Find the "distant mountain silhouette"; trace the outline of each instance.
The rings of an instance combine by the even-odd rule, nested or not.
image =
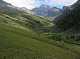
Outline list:
[[[33,11],[35,15],[44,16],[54,16],[58,15],[62,13],[60,9],[56,7],[51,7],[47,5],[46,5],[42,4],[44,5],[39,6],[41,7],[35,8],[31,11]]]
[[[17,9],[18,8],[2,0],[0,0],[0,12],[1,12],[12,15],[16,14],[18,14],[16,13],[20,11]]]
[[[10,5],[12,5],[2,0],[0,0],[0,9],[4,9],[8,7]]]

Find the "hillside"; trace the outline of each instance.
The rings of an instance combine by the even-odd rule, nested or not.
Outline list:
[[[80,1],[78,0],[76,3],[70,6],[66,6],[65,5],[64,10],[63,14],[62,14],[58,17],[55,19],[55,23],[58,28],[60,29],[59,32],[64,32],[62,31],[67,32],[73,32],[75,33],[78,32],[76,33],[80,32],[80,26],[79,28],[80,24]]]
[[[79,58],[80,50],[79,52],[80,47],[76,45],[72,44],[74,45],[65,43],[58,42],[54,40],[49,40],[51,39],[46,38],[44,34],[39,34],[32,29],[31,24],[31,23],[23,21],[26,20],[32,21],[35,20],[35,18],[33,18],[37,16],[32,16],[27,14],[26,13],[26,17],[31,17],[29,18],[33,17],[32,19],[27,18],[29,19],[19,16],[13,17],[6,14],[1,13],[0,16],[0,59],[6,59],[4,58],[9,59],[14,59],[12,58],[17,59],[65,59],[63,58],[68,59],[79,59],[80,57]],[[38,21],[40,20],[41,22],[40,18],[39,16],[39,19],[36,20]],[[25,25],[25,23],[27,24],[29,25]],[[32,22],[34,23],[36,21]]]
[[[66,37],[67,38],[71,40],[71,42],[75,41],[74,42],[76,41],[76,44],[80,44],[80,1],[78,0],[77,2],[70,6],[68,6],[66,7],[65,5],[63,14],[58,17],[54,20],[55,26],[53,27],[55,27],[53,31],[55,32],[67,34]]]
[[[60,37],[59,34],[59,32],[57,35],[57,33],[52,33],[53,36],[49,38],[50,35],[46,35],[50,33],[51,33],[52,28],[54,25],[51,19],[48,17],[35,16],[16,9],[11,7],[6,8],[8,9],[3,10],[4,8],[2,9],[1,7],[0,12],[0,59],[80,59],[80,48],[79,44],[74,44],[70,42],[70,43],[63,40],[60,40],[61,35]],[[64,40],[68,40],[67,38]],[[58,35],[58,37],[56,36]]]

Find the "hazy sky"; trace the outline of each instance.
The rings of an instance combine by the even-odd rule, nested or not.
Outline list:
[[[35,8],[35,6],[39,6],[43,4],[46,4],[51,6],[55,6],[59,8],[62,8],[63,6],[67,6],[72,4],[76,2],[78,0],[3,0],[5,1],[12,4],[13,5],[19,7],[25,7],[29,9]]]

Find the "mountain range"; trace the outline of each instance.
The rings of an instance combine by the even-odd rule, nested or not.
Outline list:
[[[24,7],[22,10],[7,3],[2,1],[3,0],[0,0],[1,4],[0,6],[3,6],[4,4],[4,8],[1,7],[0,12],[0,59],[80,59],[80,47],[79,45],[80,41],[77,41],[70,38],[66,36],[67,34],[65,36],[64,32],[59,33],[59,32],[57,33],[50,31],[53,30],[55,25],[53,21],[50,20],[52,19],[46,16],[37,16],[23,11],[23,9],[25,10],[25,9]]]
[[[10,10],[12,12],[13,11],[14,12],[18,10],[19,11],[23,11],[34,15],[45,16],[51,16],[49,17],[60,15],[62,12],[62,10],[56,7],[51,7],[47,5],[44,5],[44,4],[39,7],[33,8],[35,9],[30,10],[24,7],[21,8],[17,7],[14,6],[1,0],[0,3],[0,8],[7,11]],[[6,10],[7,9],[9,10]]]
[[[51,7],[48,5],[42,5],[39,7],[35,8],[32,10],[34,13],[34,15],[45,16],[53,16],[60,15],[62,12],[62,10],[56,7]]]

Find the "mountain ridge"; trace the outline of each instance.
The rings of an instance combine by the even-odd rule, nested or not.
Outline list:
[[[80,46],[76,44],[70,43],[69,42],[73,42],[68,39],[69,41],[68,43],[64,40],[68,40],[66,39],[61,39],[61,37],[63,36],[59,35],[63,33],[58,34],[60,33],[53,33],[49,30],[53,29],[52,30],[54,29],[52,28],[54,25],[54,24],[50,18],[41,16],[36,16],[29,13],[27,13],[23,11],[16,10],[16,8],[8,7],[10,8],[5,8],[5,10],[1,9],[0,10],[0,59],[54,59],[52,58],[57,59],[80,59]],[[46,35],[50,33],[54,34],[53,35],[54,36],[49,38],[49,36],[52,36],[52,35],[47,36],[49,35]]]
[[[40,7],[35,8],[32,10],[35,14],[34,15],[44,16],[48,16],[53,17],[57,15],[60,15],[62,13],[61,9],[60,9],[56,7],[51,7],[47,5],[43,5],[45,4],[41,5]]]

